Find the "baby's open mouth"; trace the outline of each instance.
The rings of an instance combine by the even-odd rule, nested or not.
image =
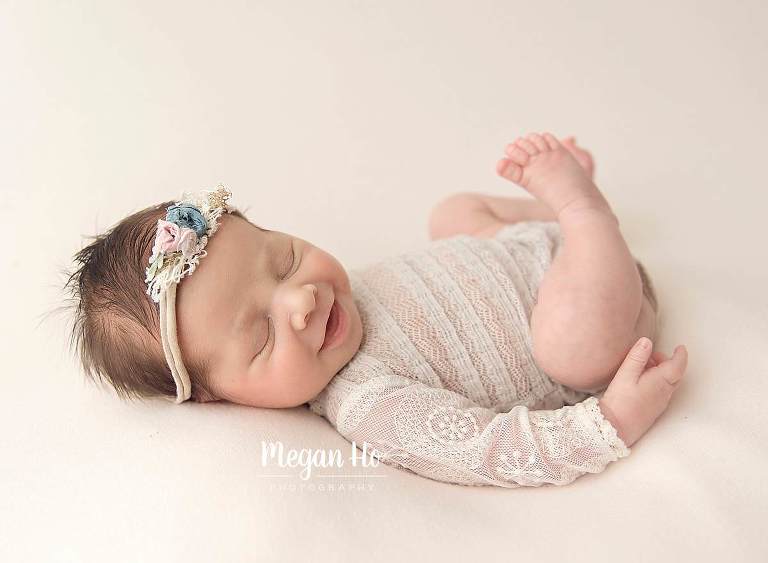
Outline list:
[[[326,326],[324,340],[321,349],[325,347],[326,343],[329,339],[329,336],[331,336],[335,333],[338,322],[338,306],[335,298],[330,311]]]

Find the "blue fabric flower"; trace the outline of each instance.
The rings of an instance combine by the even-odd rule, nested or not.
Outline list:
[[[207,224],[202,214],[196,207],[188,205],[174,205],[167,208],[166,221],[172,222],[182,227],[186,227],[192,229],[198,237],[204,236],[207,230]]]

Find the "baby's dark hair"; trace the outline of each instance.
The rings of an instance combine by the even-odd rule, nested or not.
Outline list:
[[[70,296],[69,302],[73,317],[70,347],[75,349],[86,375],[95,383],[109,383],[121,399],[143,399],[155,397],[176,398],[176,386],[163,352],[158,307],[146,293],[145,274],[154,241],[158,220],[165,218],[166,208],[176,202],[169,201],[136,212],[123,219],[103,234],[90,237],[93,241],[75,254],[76,267],[67,277],[64,289]],[[215,398],[207,379],[207,366],[185,356],[183,360],[192,384],[191,400],[202,401]],[[241,212],[233,209],[230,214],[248,220]]]

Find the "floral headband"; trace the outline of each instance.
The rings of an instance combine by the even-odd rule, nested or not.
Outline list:
[[[159,219],[152,252],[146,272],[147,293],[153,301],[159,304],[161,338],[166,359],[176,384],[177,394],[175,403],[185,402],[191,395],[191,381],[182,360],[176,329],[176,287],[182,278],[193,273],[202,257],[207,255],[205,248],[210,237],[217,231],[222,214],[232,212],[227,203],[232,193],[220,184],[215,191],[202,191],[195,193],[183,192],[181,200],[167,208],[165,220]]]

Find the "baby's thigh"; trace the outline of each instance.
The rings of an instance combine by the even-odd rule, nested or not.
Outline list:
[[[655,339],[657,325],[656,298],[652,283],[642,265],[636,261],[643,285],[643,301],[639,315],[627,330],[615,331],[608,329],[611,325],[610,319],[601,317],[598,312],[588,318],[577,318],[577,307],[570,314],[567,302],[561,303],[554,318],[547,320],[546,315],[539,314],[537,319],[546,330],[531,330],[534,343],[534,357],[537,363],[551,379],[573,389],[591,391],[607,387],[632,346],[642,336]],[[593,335],[588,341],[577,328],[564,335],[558,322],[564,319],[567,326],[584,327],[584,334]],[[561,345],[563,337],[568,339],[568,346]],[[597,342],[594,335],[600,335]]]

